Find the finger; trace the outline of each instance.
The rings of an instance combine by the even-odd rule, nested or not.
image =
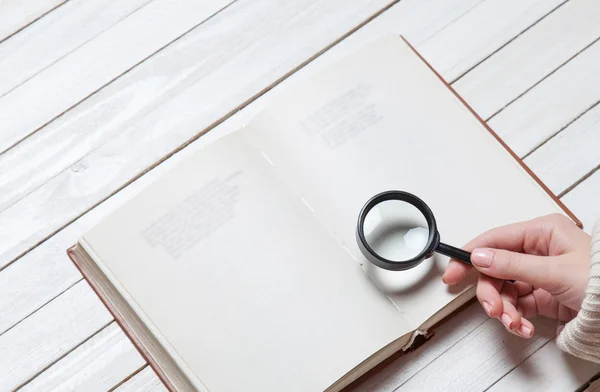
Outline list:
[[[478,299],[488,316],[494,318],[498,318],[503,312],[503,302],[500,293],[502,288],[503,282],[485,275],[480,275],[476,290]]]
[[[554,292],[562,280],[559,272],[557,269],[558,264],[557,257],[543,256],[538,256],[508,251],[501,249],[478,248],[473,251],[471,258],[474,266],[482,273],[499,279],[514,280],[522,281],[543,289]]]
[[[472,240],[464,246],[464,250],[471,251],[477,248],[498,248],[512,251],[539,254],[548,253],[548,241],[539,241],[547,238],[551,238],[551,234],[557,225],[564,224],[563,217],[552,214],[526,221],[518,222],[495,228],[487,231]]]
[[[502,283],[502,287],[500,293],[500,294],[502,298],[507,300],[513,304],[514,305],[516,305],[517,300],[518,296],[519,293],[518,288],[515,283],[505,281],[501,281]]]
[[[503,306],[503,311],[500,317],[500,320],[507,330],[512,331],[516,331],[521,323],[521,316],[514,305],[507,296],[502,296]]]
[[[517,286],[512,283],[508,282],[503,282],[502,289],[500,293],[503,303],[503,314],[501,315],[501,319],[503,323],[509,329],[514,330],[520,325],[521,319],[521,315],[516,308],[517,301],[518,295],[518,290]]]
[[[533,292],[522,296],[517,299],[517,303],[516,307],[523,317],[530,318],[535,316],[539,314],[538,307],[536,302],[536,298]]]
[[[521,319],[521,323],[517,329],[517,331],[516,331],[518,335],[524,338],[530,338],[533,336],[534,330],[534,326],[530,321],[523,317]]]
[[[464,246],[464,250],[471,251],[477,248],[487,247],[492,248],[501,248],[516,251],[522,251],[526,236],[527,228],[532,223],[524,222],[515,223],[499,227],[489,230],[474,238]]]
[[[530,294],[534,289],[533,285],[529,283],[518,281],[513,283],[517,289],[518,293],[518,297],[524,296]]]
[[[452,285],[457,284],[464,279],[473,268],[465,264],[455,260],[450,260],[447,266],[444,274],[442,280],[445,284]]]

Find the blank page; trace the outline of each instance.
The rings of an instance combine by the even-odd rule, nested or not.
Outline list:
[[[441,282],[441,276],[448,259],[437,255],[408,272],[388,272],[370,265],[359,252],[354,235],[359,211],[370,197],[382,191],[402,190],[414,193],[425,201],[434,212],[442,241],[458,247],[492,227],[562,210],[399,36],[388,36],[362,49],[274,98],[266,111],[249,123],[246,135],[276,166],[280,175],[303,197],[344,246],[348,247],[409,319],[419,325],[469,287],[449,288]]]
[[[380,291],[325,229],[303,202],[277,180],[270,165],[257,151],[245,145],[235,133],[201,150],[159,180],[85,236],[85,246],[102,260],[105,273],[153,330],[179,358],[180,362],[212,392],[247,391],[313,391],[325,389],[374,353],[412,329],[390,300]]]

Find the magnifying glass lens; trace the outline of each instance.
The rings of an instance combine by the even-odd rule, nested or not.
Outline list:
[[[405,201],[392,199],[382,201],[371,208],[365,217],[363,228],[366,241],[369,246],[378,256],[391,261],[400,262],[411,260],[420,254],[428,244],[429,232],[429,227],[426,219],[422,212],[415,206]]]

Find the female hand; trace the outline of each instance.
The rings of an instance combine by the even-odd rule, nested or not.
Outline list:
[[[477,288],[477,297],[487,314],[491,317],[499,319],[510,332],[526,338],[533,336],[534,326],[527,318],[539,315],[567,322],[576,317],[584,298],[589,276],[591,237],[580,229],[568,218],[559,214],[550,215],[493,229],[479,236],[468,243],[463,249],[472,252],[471,260],[475,268],[480,272]],[[458,284],[469,272],[472,267],[451,259],[447,267],[442,280],[449,285]],[[506,280],[515,280],[514,284]]]

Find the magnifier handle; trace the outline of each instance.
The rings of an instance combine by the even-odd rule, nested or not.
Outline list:
[[[472,266],[470,259],[471,253],[463,250],[440,242],[436,251],[446,256],[450,257],[454,259],[462,262],[468,265]]]
[[[472,266],[470,259],[471,253],[463,250],[440,242],[437,249],[437,252],[462,262],[468,265]],[[514,283],[514,280],[510,280],[508,281]]]

